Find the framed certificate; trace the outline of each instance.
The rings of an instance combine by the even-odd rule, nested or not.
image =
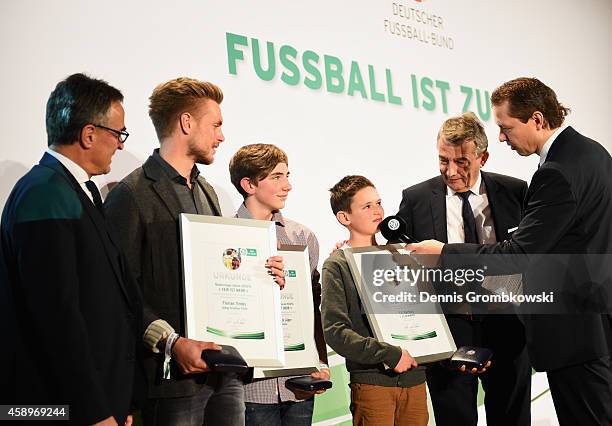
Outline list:
[[[314,338],[314,312],[311,277],[308,248],[304,246],[290,245],[283,245],[277,254],[283,256],[285,271],[285,286],[281,292],[281,305],[285,358],[285,367],[281,369],[255,369],[254,378],[285,376],[308,374],[318,370],[319,358]]]
[[[180,223],[184,275],[184,295],[186,336],[193,339],[235,346],[250,367],[283,367],[285,362],[281,321],[280,289],[267,272],[265,265],[266,259],[277,254],[275,222],[267,221],[186,214],[181,214]]]
[[[433,287],[427,281],[413,282],[395,282],[397,271],[423,269],[422,265],[405,250],[402,245],[377,246],[343,249],[356,285],[358,293],[374,335],[377,340],[405,348],[418,363],[427,363],[449,358],[456,350],[456,346],[441,308],[437,302],[420,303],[420,292],[426,290],[428,295],[433,292]],[[386,276],[391,282],[373,282],[373,277]]]

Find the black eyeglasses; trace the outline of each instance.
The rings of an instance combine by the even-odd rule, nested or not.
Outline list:
[[[102,125],[94,124],[92,125],[95,127],[102,128],[115,134],[121,143],[125,143],[125,142],[129,136],[128,132],[124,130],[116,130]]]

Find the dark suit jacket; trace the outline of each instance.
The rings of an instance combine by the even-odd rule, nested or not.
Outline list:
[[[401,203],[398,215],[406,220],[408,227],[408,234],[418,240],[433,239],[444,242],[448,242],[447,233],[446,204],[446,186],[441,176],[438,176],[403,190]],[[503,241],[509,237],[507,230],[517,226],[522,216],[522,205],[528,185],[524,181],[511,177],[494,173],[483,172],[481,173],[485,186],[494,225],[497,241]]]
[[[518,228],[508,240],[492,245],[449,244],[444,247],[443,255],[462,253],[491,254],[555,254],[555,258],[548,256],[530,257],[538,260],[530,262],[525,274],[525,290],[531,293],[554,290],[567,315],[532,315],[525,318],[527,340],[531,361],[535,369],[548,371],[592,360],[609,354],[612,341],[609,305],[612,286],[609,261],[595,253],[612,253],[612,160],[609,153],[599,144],[568,127],[557,138],[551,147],[545,163],[534,174],[525,199],[523,217]],[[589,309],[588,303],[606,302],[608,311],[602,314]]]
[[[178,197],[170,181],[159,163],[152,156],[141,167],[132,172],[112,189],[105,200],[105,211],[109,221],[116,229],[119,236],[119,244],[127,255],[129,266],[141,289],[145,303],[144,321],[146,326],[157,319],[164,319],[181,335],[185,335],[183,299],[183,283],[179,223],[179,215],[182,211]],[[145,356],[145,368],[149,384],[149,397],[171,397],[193,395],[205,381],[205,374],[184,376],[169,380],[161,380],[163,356],[151,353]],[[215,215],[220,216],[221,212],[216,192],[200,175],[198,179]]]
[[[402,192],[402,199],[398,215],[405,219],[407,226],[407,234],[419,241],[429,239],[436,239],[443,242],[448,242],[446,208],[446,199],[447,187],[440,175],[408,188]],[[525,181],[509,176],[481,171],[482,179],[484,183],[497,241],[502,241],[509,238],[508,230],[516,227],[522,218],[522,205],[527,189],[527,185]],[[441,303],[446,313],[465,313],[469,309],[465,304],[447,303]],[[478,292],[478,288],[466,286],[458,290],[465,292],[473,290]],[[477,307],[476,310],[482,309],[487,307]]]
[[[15,349],[16,383],[12,383],[15,403],[44,404],[70,404],[70,420],[77,424],[91,424],[113,415],[120,424],[124,423],[132,398],[137,337],[141,332],[141,305],[137,287],[124,272],[121,259],[104,219],[70,173],[52,156],[45,154],[39,164],[33,167],[15,186],[4,208],[1,229],[3,258],[12,295],[16,325],[14,340],[6,341],[5,346]]]

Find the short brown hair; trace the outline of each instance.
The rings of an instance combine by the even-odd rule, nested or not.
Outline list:
[[[244,190],[240,184],[241,180],[246,177],[250,179],[256,185],[262,179],[267,177],[279,163],[284,163],[288,165],[288,158],[286,153],[275,145],[269,144],[258,143],[244,146],[239,149],[234,155],[230,161],[229,167],[230,177],[232,183],[243,197],[247,198],[248,194]]]
[[[438,133],[438,138],[443,137],[445,142],[452,145],[459,145],[469,141],[474,141],[476,146],[476,154],[479,155],[486,151],[488,147],[488,140],[483,125],[473,112],[467,112],[459,116],[450,118],[445,121]]]
[[[499,106],[508,100],[509,104],[509,112],[511,116],[518,119],[524,123],[526,123],[536,110],[541,112],[545,121],[551,129],[559,128],[570,111],[570,110],[558,102],[555,92],[539,80],[535,78],[522,77],[504,83],[493,92],[491,97],[491,101],[494,106]]]
[[[161,84],[156,87],[149,99],[149,115],[155,128],[157,135],[160,140],[170,135],[173,131],[175,122],[179,115],[185,112],[193,112],[197,110],[202,100],[209,99],[220,105],[223,99],[223,94],[220,88],[212,83],[198,80],[186,77],[180,77]]]
[[[370,180],[363,176],[357,175],[349,175],[344,177],[329,190],[331,194],[330,199],[330,203],[333,213],[336,214],[340,211],[344,211],[348,213],[351,213],[350,205],[355,194],[360,190],[367,187],[375,187],[373,183]]]

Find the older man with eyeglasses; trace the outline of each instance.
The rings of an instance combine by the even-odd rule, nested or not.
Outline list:
[[[110,172],[111,158],[127,139],[124,121],[123,94],[105,82],[75,73],[59,83],[48,99],[46,115],[48,149],[39,163],[17,182],[4,208],[0,229],[2,256],[2,294],[10,297],[2,322],[16,325],[2,335],[4,343],[2,351],[10,360],[1,364],[10,380],[8,402],[18,404],[67,405],[59,419],[69,419],[76,424],[118,425],[132,422],[128,415],[133,397],[138,336],[142,333],[142,306],[138,290],[124,266],[124,260],[102,210],[100,193],[90,177]]]

